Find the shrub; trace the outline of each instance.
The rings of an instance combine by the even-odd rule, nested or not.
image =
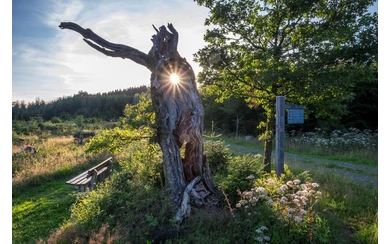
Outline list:
[[[51,118],[51,122],[54,124],[59,123],[63,122],[62,121],[59,117],[55,116]]]
[[[209,165],[212,174],[218,172],[222,172],[226,171],[227,167],[228,164],[231,159],[231,154],[228,147],[224,145],[225,144],[221,141],[205,141],[204,144],[204,149],[205,153],[207,156],[207,161]]]
[[[237,190],[249,189],[253,187],[254,179],[260,177],[264,172],[261,165],[261,155],[251,155],[247,155],[239,156],[232,157],[228,164],[227,169],[227,174],[221,179],[219,185],[225,192],[228,196],[230,201],[233,202],[237,201],[238,196],[237,194]]]

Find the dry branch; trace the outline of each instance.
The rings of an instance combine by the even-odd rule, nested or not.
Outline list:
[[[152,73],[150,78],[151,86],[152,100],[156,110],[157,138],[163,153],[163,164],[166,187],[169,191],[171,200],[178,210],[176,219],[179,224],[185,216],[189,215],[189,201],[192,197],[197,205],[215,205],[217,200],[213,198],[214,188],[206,158],[203,152],[203,125],[204,111],[195,80],[195,75],[189,63],[177,51],[179,35],[171,23],[158,29],[153,26],[157,33],[152,38],[153,46],[147,55],[141,51],[125,45],[111,43],[102,38],[89,29],[85,29],[72,22],[62,22],[59,27],[63,29],[70,29],[82,35],[86,43],[98,51],[112,57],[127,58],[148,68]],[[176,73],[180,78],[179,84],[173,84],[170,80],[171,73]],[[180,155],[180,150],[183,146],[185,150],[183,159]]]
[[[155,68],[151,59],[150,61],[148,55],[136,49],[122,44],[118,44],[112,43],[104,39],[98,35],[88,28],[86,30],[77,24],[72,22],[60,22],[62,23],[58,26],[62,29],[68,29],[77,32],[83,36],[86,43],[98,51],[103,53],[108,56],[115,57],[120,57],[124,59],[126,58],[130,59],[135,62],[146,67],[151,71]]]

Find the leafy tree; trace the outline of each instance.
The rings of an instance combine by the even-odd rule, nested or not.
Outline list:
[[[23,101],[12,101],[12,119],[28,120],[32,117],[41,116],[45,121],[50,120],[54,117],[58,117],[64,120],[68,120],[77,115],[81,115],[85,118],[94,118],[92,117],[108,120],[116,120],[123,115],[123,110],[127,104],[136,103],[133,98],[136,94],[144,92],[147,90],[146,86],[139,87],[131,88],[121,90],[117,90],[105,93],[90,94],[84,91],[80,91],[76,94],[72,96],[63,97],[47,103],[41,99],[37,98],[35,102],[31,102],[27,104]]]
[[[205,129],[212,133],[218,131],[218,133],[227,134],[237,134],[237,128],[239,134],[254,135],[259,132],[257,128],[258,121],[262,119],[264,112],[261,107],[253,108],[248,107],[244,99],[237,97],[232,97],[216,103],[218,97],[213,94],[208,94],[201,91],[202,101],[205,111],[205,116],[204,121]],[[238,123],[236,122],[238,117]]]
[[[298,0],[294,1],[272,0],[196,0],[197,3],[210,9],[209,17],[205,20],[205,25],[210,27],[204,37],[207,45],[195,54],[195,59],[204,70],[198,74],[198,80],[207,92],[217,94],[221,100],[235,95],[244,97],[250,106],[262,106],[268,119],[260,125],[265,127],[265,133],[261,136],[265,141],[264,165],[266,171],[270,172],[271,157],[275,115],[275,96],[286,96],[286,103],[311,105],[312,110],[306,111],[306,114],[315,111],[315,117],[337,120],[346,112],[347,104],[353,97],[353,88],[359,80],[376,80],[377,46],[377,14],[367,14],[367,8],[375,2],[371,0],[354,1],[350,0]]]

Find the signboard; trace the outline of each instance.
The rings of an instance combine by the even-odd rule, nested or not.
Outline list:
[[[302,108],[291,108],[287,110],[288,112],[287,121],[288,119],[288,124],[303,124],[304,122],[304,109]]]

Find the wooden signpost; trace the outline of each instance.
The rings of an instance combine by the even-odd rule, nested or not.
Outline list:
[[[304,111],[305,105],[293,105],[285,104],[285,96],[277,96],[276,99],[276,146],[275,158],[276,164],[276,173],[279,178],[284,170],[284,157],[285,135],[285,109],[287,109],[287,115],[288,113],[287,120],[288,124],[304,124]]]

